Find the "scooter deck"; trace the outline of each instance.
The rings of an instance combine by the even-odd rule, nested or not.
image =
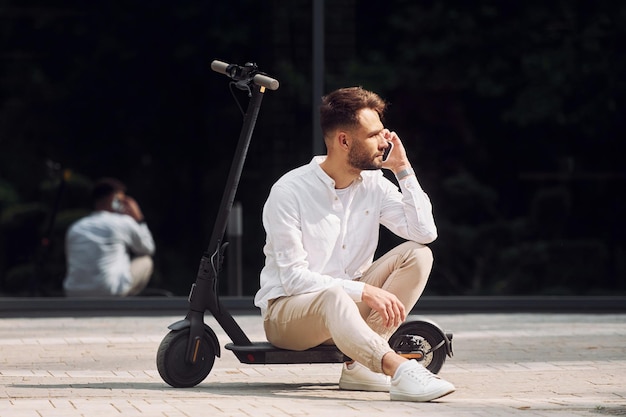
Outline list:
[[[236,345],[233,343],[228,343],[224,347],[233,352],[241,363],[250,364],[274,364],[315,363],[341,363],[350,360],[335,345],[322,345],[302,351],[298,351],[282,349],[274,346],[268,342],[254,342],[249,345]]]

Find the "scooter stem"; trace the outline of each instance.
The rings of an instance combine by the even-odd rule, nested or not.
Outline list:
[[[225,232],[251,139],[262,101],[265,87],[257,85],[251,79],[249,84],[251,96],[244,119],[237,147],[235,152],[208,248],[202,257],[198,271],[196,281],[192,287],[189,299],[190,307],[187,317],[190,321],[190,335],[187,353],[187,358],[190,363],[194,363],[194,345],[199,342],[204,331],[203,313],[207,310],[211,312],[224,330],[235,343],[243,345],[252,344],[240,327],[219,301],[217,284],[222,265],[224,245],[221,243]]]

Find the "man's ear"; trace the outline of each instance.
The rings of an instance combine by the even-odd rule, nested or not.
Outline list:
[[[349,146],[349,142],[348,135],[344,132],[339,132],[338,136],[337,137],[338,143],[341,148],[343,148],[347,149]]]

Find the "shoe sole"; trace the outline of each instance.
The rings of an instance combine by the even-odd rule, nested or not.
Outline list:
[[[339,389],[343,390],[354,391],[360,391],[381,392],[389,392],[390,386],[388,385],[378,385],[358,383],[344,382],[339,382]]]
[[[455,392],[455,389],[451,389],[443,392],[436,392],[427,394],[419,395],[414,395],[402,393],[395,392],[390,392],[390,399],[396,401],[426,402],[441,398]]]

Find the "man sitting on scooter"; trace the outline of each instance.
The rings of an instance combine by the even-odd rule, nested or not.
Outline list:
[[[404,320],[424,290],[433,262],[432,252],[426,245],[437,238],[430,200],[421,188],[398,134],[386,129],[381,120],[387,104],[377,95],[359,87],[338,89],[323,98],[320,110],[320,122],[327,150],[327,156],[317,156],[308,164],[288,172],[273,185],[263,211],[263,224],[266,231],[265,264],[260,277],[260,287],[254,302],[262,311],[267,339],[275,346],[293,350],[303,350],[325,343],[332,343],[355,362],[343,364],[339,387],[348,390],[389,391],[392,400],[429,401],[454,392],[455,386],[431,373],[417,362],[398,355],[388,344],[389,338]],[[381,224],[406,241],[373,262]],[[401,190],[382,175],[381,168],[393,170]],[[383,152],[390,146],[394,149],[384,161]]]

